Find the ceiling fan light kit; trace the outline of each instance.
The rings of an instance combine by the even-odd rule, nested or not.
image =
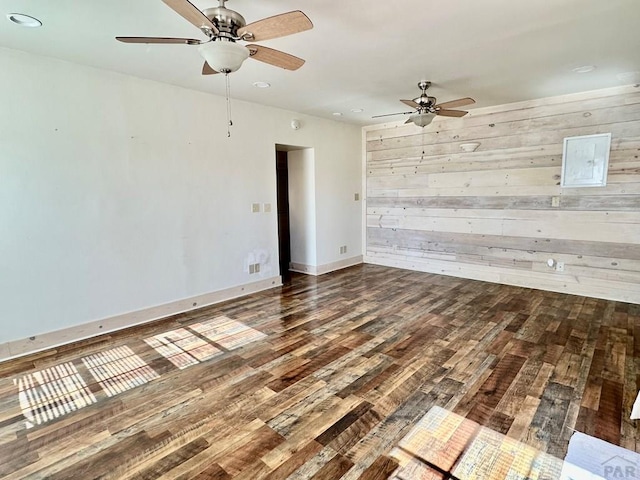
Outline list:
[[[469,112],[451,109],[457,107],[474,104],[475,100],[469,97],[462,98],[455,100],[437,104],[437,98],[427,95],[426,91],[431,86],[431,82],[427,81],[420,81],[417,87],[421,89],[421,95],[411,100],[399,100],[404,104],[416,110],[414,111],[374,116],[373,118],[400,115],[411,115],[405,123],[413,123],[418,126],[423,128],[431,123],[436,116],[461,117]]]
[[[436,114],[432,113],[417,113],[410,116],[406,123],[414,123],[415,125],[423,128],[431,123],[436,116]]]
[[[201,44],[198,48],[198,51],[212,69],[218,72],[228,74],[236,71],[241,67],[243,63],[250,55],[249,49],[237,43],[228,41],[213,41]]]

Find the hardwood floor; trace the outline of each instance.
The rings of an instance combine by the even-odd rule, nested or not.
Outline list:
[[[640,382],[640,306],[368,265],[362,265],[319,277],[295,276],[289,285],[103,337],[0,364],[0,478],[92,479],[96,478],[175,479],[381,479],[393,476],[402,460],[391,452],[419,421],[438,412],[448,413],[468,430],[477,423],[517,444],[564,459],[574,429],[639,452],[640,432],[629,416]],[[445,478],[457,457],[434,467],[432,478]]]

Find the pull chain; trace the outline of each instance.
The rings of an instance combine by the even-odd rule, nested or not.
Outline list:
[[[231,137],[231,133],[230,129],[233,125],[231,113],[230,89],[229,73],[225,73],[226,87],[226,93],[227,115],[227,135],[229,139]]]

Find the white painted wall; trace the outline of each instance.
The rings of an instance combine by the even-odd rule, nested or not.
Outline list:
[[[349,255],[361,255],[361,226],[360,203],[353,201],[353,193],[360,190],[360,127],[243,102],[235,101],[233,136],[226,139],[225,99],[194,91],[0,48],[0,273],[0,342],[19,339],[246,283],[278,274],[276,212],[251,214],[252,202],[276,204],[275,144],[306,145],[315,149],[317,264],[339,261],[338,245],[349,244]],[[252,255],[265,261],[259,275],[249,275],[247,266]],[[293,117],[303,120],[303,128],[294,132],[289,126]],[[241,71],[233,75],[236,82],[247,81]]]
[[[321,266],[362,255],[362,200],[355,201],[354,194],[362,191],[362,149],[361,138],[356,138],[348,127],[343,130],[337,128],[329,142],[318,141],[315,148],[316,186],[317,258],[317,265]],[[346,254],[340,255],[339,248],[342,244],[348,247]],[[359,151],[359,163],[350,152]],[[341,144],[344,148],[335,148]]]
[[[301,150],[288,151],[289,208],[291,253],[291,262],[299,264],[317,266],[316,219],[315,165],[314,149],[309,148]]]

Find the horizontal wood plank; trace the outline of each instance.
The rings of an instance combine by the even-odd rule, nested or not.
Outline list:
[[[640,247],[640,92],[624,88],[540,100],[473,111],[466,118],[440,120],[421,130],[410,126],[390,126],[366,129],[366,193],[367,257],[387,265],[395,265],[427,271],[542,288],[554,290],[639,301]],[[594,188],[562,188],[560,184],[563,141],[564,137],[611,132],[612,140],[607,186]],[[550,271],[546,263],[550,258],[566,264],[562,272]],[[461,152],[460,143],[476,141],[480,146],[473,152]]]

